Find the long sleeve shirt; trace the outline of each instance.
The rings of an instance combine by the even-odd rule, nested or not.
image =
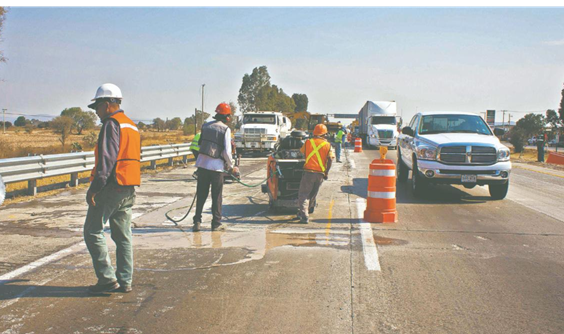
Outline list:
[[[231,131],[228,127],[225,134],[224,148],[221,154],[221,158],[213,158],[204,154],[200,154],[197,159],[195,166],[199,168],[202,168],[213,171],[218,171],[220,172],[225,169],[227,170],[232,168],[232,156],[231,135]]]
[[[119,112],[124,112],[121,109],[103,119],[101,128],[98,139],[98,153],[96,169],[93,180],[90,186],[90,191],[96,193],[100,192],[105,185],[109,182],[115,182],[115,168],[117,163],[117,159],[119,151],[120,135],[120,128],[119,123],[110,117],[111,116]]]

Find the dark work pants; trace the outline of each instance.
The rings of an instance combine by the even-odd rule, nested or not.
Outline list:
[[[224,176],[222,172],[212,171],[202,168],[198,168],[197,196],[196,211],[194,218],[193,217],[194,222],[201,222],[203,208],[208,196],[210,186],[211,184],[212,204],[212,227],[220,225],[222,214],[222,193],[224,181]]]

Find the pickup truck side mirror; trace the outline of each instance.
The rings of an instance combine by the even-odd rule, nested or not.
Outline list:
[[[402,127],[402,134],[408,135],[413,137],[414,136],[414,132],[412,128],[408,127],[404,127],[403,129]]]
[[[505,134],[505,130],[500,128],[494,128],[493,133],[494,131],[494,135],[500,137],[498,136],[503,136]]]

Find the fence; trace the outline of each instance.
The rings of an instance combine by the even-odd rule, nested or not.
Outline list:
[[[0,159],[0,175],[6,184],[17,182],[28,181],[28,195],[37,195],[37,180],[43,178],[71,174],[71,179],[70,186],[76,187],[79,182],[78,173],[89,171],[94,167],[94,152],[81,152],[77,153],[46,155],[5,159]],[[168,164],[172,166],[174,157],[182,157],[185,164],[191,152],[189,148],[191,143],[184,143],[182,144],[174,144],[154,146],[146,146],[141,148],[141,162],[151,162],[151,168],[155,169],[157,160],[168,159]]]

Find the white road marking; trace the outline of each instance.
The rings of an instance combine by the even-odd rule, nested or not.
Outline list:
[[[356,201],[357,211],[358,209],[359,228],[361,233],[361,237],[366,268],[370,271],[381,271],[378,254],[374,239],[373,234],[372,228],[370,223],[366,222],[362,219],[364,215],[364,211],[366,207],[366,200],[359,197]]]
[[[349,158],[349,162],[351,167],[351,169],[355,169],[356,168],[355,161],[351,158]]]
[[[79,242],[69,247],[47,256],[40,259],[22,267],[6,274],[0,276],[0,286],[8,283],[7,281],[11,280],[19,276],[29,272],[38,268],[44,265],[58,260],[81,249],[85,248],[85,242]]]

